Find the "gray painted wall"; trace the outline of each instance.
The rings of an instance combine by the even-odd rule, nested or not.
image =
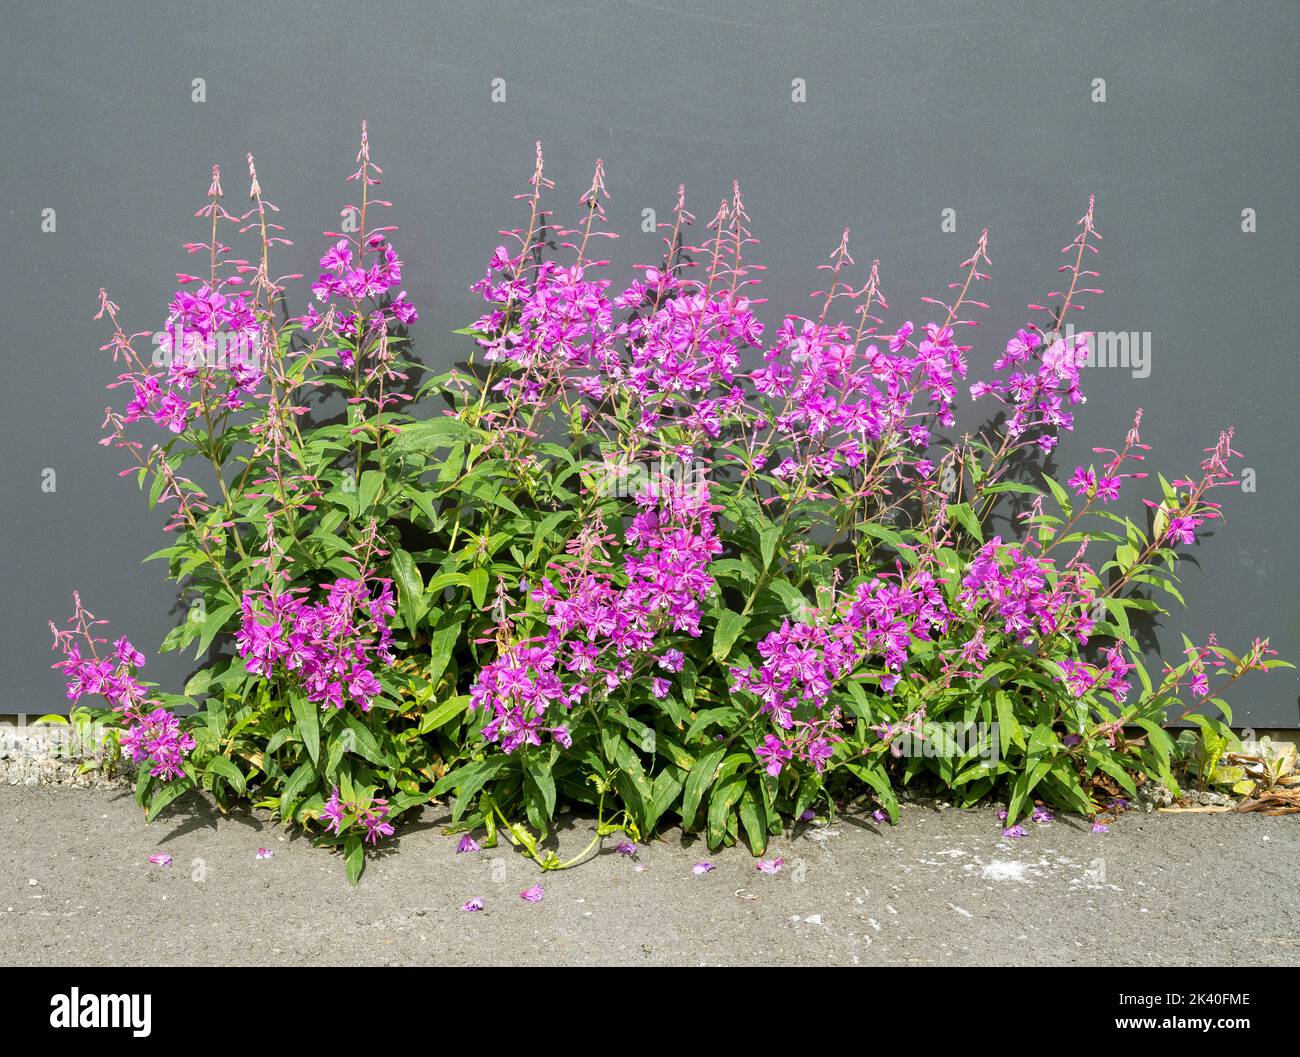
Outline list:
[[[542,138],[561,206],[575,208],[596,156],[607,161],[617,260],[651,260],[658,246],[639,230],[643,208],[669,209],[679,180],[703,217],[738,176],[763,244],[770,317],[804,308],[820,262],[850,225],[859,262],[877,257],[896,318],[926,319],[919,297],[940,291],[985,224],[992,229],[993,282],[976,362],[984,365],[1046,290],[1089,192],[1097,193],[1104,295],[1083,316],[1093,328],[1150,333],[1151,373],[1097,369],[1079,427],[1056,461],[1068,471],[1095,444],[1115,444],[1141,404],[1145,437],[1166,473],[1193,470],[1222,425],[1233,423],[1258,489],[1224,496],[1229,521],[1199,545],[1185,575],[1188,607],[1159,633],[1166,648],[1215,630],[1228,643],[1266,632],[1283,655],[1300,659],[1300,575],[1291,556],[1297,521],[1295,304],[1296,10],[1292,3],[913,3],[604,2],[309,4],[234,1],[216,4],[41,4],[8,14],[0,50],[3,207],[2,558],[6,599],[0,617],[1,711],[41,712],[63,706],[44,621],[67,615],[72,589],[149,652],[184,611],[155,568],[137,564],[160,543],[159,520],[116,472],[118,455],[96,444],[113,364],[99,349],[108,332],[90,319],[105,284],[133,330],[157,327],[174,286],[213,162],[222,163],[230,203],[242,200],[245,151],[255,152],[263,184],[297,243],[284,270],[309,270],[343,201],[360,118],[369,117],[413,297],[424,313],[414,335],[421,358],[440,366],[465,349],[450,335],[477,307],[467,287],[516,213],[511,198],[528,175],[534,138]],[[1252,677],[1242,688],[1238,718],[1260,725],[1297,725],[1300,683],[1291,672]],[[185,661],[161,657],[147,671],[168,683],[184,677]],[[957,233],[940,231],[943,209],[956,209]],[[791,81],[807,80],[807,102],[791,102]],[[494,77],[506,79],[506,102],[489,98]],[[1256,210],[1257,232],[1242,232],[1243,209]],[[206,102],[192,102],[192,80],[205,78]],[[45,208],[56,209],[57,231],[41,232]],[[57,471],[57,491],[41,491],[46,467]],[[1106,102],[1090,100],[1096,78],[1105,78]]]

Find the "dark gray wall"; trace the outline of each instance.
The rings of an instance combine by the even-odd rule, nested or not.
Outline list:
[[[42,4],[7,13],[0,56],[3,199],[3,583],[8,592],[0,619],[1,713],[62,707],[44,620],[65,616],[75,586],[93,609],[150,651],[182,613],[157,567],[138,564],[162,539],[133,484],[115,477],[118,455],[95,444],[113,368],[92,315],[101,284],[121,306],[130,329],[155,329],[186,258],[177,245],[202,234],[194,218],[213,162],[222,163],[230,203],[243,201],[245,151],[255,152],[264,186],[297,243],[284,270],[308,270],[343,201],[360,118],[369,117],[377,160],[385,169],[412,295],[425,314],[415,333],[419,355],[438,365],[464,349],[447,333],[476,311],[469,291],[501,229],[519,221],[511,199],[530,172],[533,139],[542,138],[561,206],[574,209],[597,156],[607,161],[619,260],[653,258],[658,246],[639,229],[642,208],[669,210],[679,180],[702,218],[739,176],[761,239],[770,315],[803,310],[819,264],[849,225],[858,261],[878,257],[896,318],[927,318],[918,298],[940,290],[985,224],[992,229],[992,304],[975,358],[984,365],[1046,290],[1089,192],[1097,193],[1104,295],[1083,316],[1096,329],[1150,332],[1151,376],[1103,368],[1088,378],[1089,401],[1058,462],[1068,470],[1096,444],[1115,444],[1141,404],[1155,463],[1170,474],[1193,470],[1222,425],[1233,423],[1258,489],[1224,496],[1229,521],[1195,550],[1200,568],[1185,567],[1188,608],[1160,633],[1166,648],[1215,630],[1226,643],[1268,633],[1284,656],[1300,659],[1300,577],[1291,556],[1296,523],[1295,310],[1296,10],[1293,3],[866,3],[650,2],[296,4],[242,2]],[[1238,716],[1259,725],[1296,725],[1298,680],[1283,672],[1247,681]],[[179,680],[186,666],[176,659],[151,662],[154,677]],[[807,80],[807,102],[791,102],[791,79]],[[957,210],[957,233],[940,231],[943,209]],[[506,103],[489,98],[494,77],[507,80]],[[207,102],[190,101],[195,77],[206,79]],[[57,210],[57,231],[40,231],[44,208]],[[57,471],[57,492],[41,491],[43,469]],[[1258,231],[1242,232],[1242,210],[1256,210]],[[1090,101],[1097,77],[1106,80],[1106,102]]]

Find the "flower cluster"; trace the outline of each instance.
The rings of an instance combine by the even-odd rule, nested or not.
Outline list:
[[[540,733],[548,733],[562,745],[569,740],[568,726],[545,719],[557,703],[564,713],[589,696],[609,694],[632,678],[638,657],[648,656],[673,632],[700,635],[701,603],[714,587],[707,565],[720,551],[707,490],[666,482],[638,497],[640,508],[625,533],[626,550],[621,577],[603,566],[605,537],[590,533],[580,543],[570,563],[561,565],[530,592],[545,615],[548,629],[542,640],[511,645],[481,671],[471,691],[471,708],[484,710],[491,717],[482,734],[489,741],[499,741],[507,753],[524,744],[540,744]],[[684,655],[669,647],[653,658],[660,671],[680,671]],[[652,692],[661,697],[667,693],[668,680],[658,675],[651,680]]]
[[[1122,645],[1117,643],[1103,652],[1104,664],[1095,665],[1066,658],[1060,662],[1062,673],[1061,680],[1075,698],[1082,698],[1092,689],[1105,689],[1120,703],[1126,701],[1131,685],[1125,676],[1136,666],[1126,660]]]
[[[74,614],[67,629],[59,629],[51,621],[49,626],[54,636],[53,648],[61,652],[65,658],[51,666],[63,672],[67,682],[67,698],[76,704],[87,694],[101,696],[119,716],[125,729],[121,737],[121,745],[134,763],[149,763],[151,776],[167,781],[184,776],[184,755],[196,745],[192,736],[182,730],[175,715],[161,706],[148,711],[147,689],[136,677],[136,669],[144,665],[146,657],[124,637],[115,640],[111,651],[101,655],[98,649],[108,641],[96,636],[92,629],[108,622],[97,619],[83,607],[79,594],[74,592]],[[83,647],[90,653],[83,656]]]
[[[1158,510],[1157,524],[1162,513],[1167,519],[1163,535],[1157,542],[1171,547],[1177,544],[1192,545],[1196,540],[1196,530],[1207,521],[1221,517],[1220,505],[1205,498],[1212,489],[1239,484],[1228,464],[1228,459],[1242,456],[1232,448],[1233,429],[1222,431],[1215,446],[1205,449],[1207,458],[1201,462],[1202,475],[1199,480],[1181,479],[1171,482],[1174,489],[1187,489],[1187,495],[1177,504],[1158,504],[1149,500],[1142,501],[1147,505]]]
[[[1066,405],[1076,405],[1085,399],[1080,383],[1079,373],[1087,358],[1088,344],[1086,335],[1078,334],[1067,340],[1059,337],[1047,343],[1036,329],[1022,329],[1007,344],[1004,355],[994,363],[995,371],[1012,371],[1008,378],[976,382],[971,388],[972,399],[976,400],[985,395],[994,395],[1010,407],[1007,425],[1008,435],[1014,439],[1037,429],[1036,443],[1044,451],[1050,451],[1057,442],[1057,430],[1073,430],[1073,413],[1065,409]]]
[[[351,701],[367,712],[382,689],[373,669],[376,660],[390,665],[394,658],[390,648],[392,635],[386,620],[396,612],[390,581],[380,579],[374,592],[365,580],[341,578],[325,586],[325,599],[311,604],[302,597],[302,589],[277,593],[268,588],[245,591],[242,598],[242,622],[236,637],[237,654],[245,660],[247,670],[267,678],[283,673],[303,688],[308,700],[325,708],[342,709]]]
[[[1071,625],[1081,643],[1086,641],[1094,622],[1089,610],[1095,595],[1086,582],[1085,566],[1074,562],[1058,572],[1053,560],[1045,555],[1033,555],[1026,544],[1004,544],[1000,537],[994,537],[979,550],[963,579],[959,599],[970,612],[978,612],[985,606],[1001,620],[1003,631],[1024,643],[1037,636],[1047,639]]]
[[[1025,323],[981,382],[965,339],[989,261],[986,231],[945,293],[913,321],[886,323],[877,261],[858,279],[845,230],[810,309],[774,314],[764,326],[749,215],[735,185],[694,246],[683,191],[662,231],[665,253],[616,280],[593,247],[607,237],[605,170],[599,161],[572,229],[553,220],[540,148],[524,202],[529,221],[502,236],[476,291],[484,301],[469,361],[419,386],[442,414],[396,414],[414,366],[402,351],[415,316],[389,226],[375,226],[379,177],[363,124],[351,203],[307,283],[315,302],[295,316],[269,254],[285,242],[250,161],[252,207],[241,217],[225,213],[218,173],[209,190],[203,276],[183,276],[153,359],[136,351],[102,292],[131,401],[105,421],[153,499],[176,503],[175,544],[156,554],[207,601],[211,623],[175,628],[166,650],[234,632],[236,657],[222,657],[206,682],[245,713],[209,701],[197,746],[135,676],[143,657],[124,639],[101,652],[79,603],[75,630],[55,633],[72,700],[99,693],[125,718],[124,751],[161,779],[202,772],[214,797],[263,796],[292,824],[320,822],[349,849],[349,871],[425,795],[453,793],[463,852],[479,847],[468,832],[501,824],[540,862],[557,796],[589,788],[601,836],[623,829],[625,855],[674,813],[711,844],[743,838],[757,855],[789,806],[807,822],[860,779],[892,816],[894,780],[929,767],[965,802],[1038,777],[1034,792],[1080,806],[1126,771],[1168,778],[1164,741],[1124,739],[1123,722],[1157,722],[1184,686],[1195,705],[1220,702],[1209,678],[1273,666],[1264,640],[1238,659],[1211,641],[1138,696],[1128,682],[1143,647],[1129,614],[1159,609],[1147,587],[1179,597],[1165,573],[1220,512],[1209,491],[1231,482],[1231,430],[1207,454],[1199,480],[1162,483],[1147,529],[1112,508],[1146,452],[1135,423],[1121,447],[1042,490],[1035,465],[1073,425],[1090,344],[1070,326],[1083,295],[1099,293],[1084,258],[1097,250],[1091,203],[1039,324]],[[939,730],[992,712],[1015,736],[956,746]],[[993,420],[954,437],[959,398],[998,402]],[[230,222],[261,241],[260,259],[240,260],[222,239]],[[1007,835],[1022,835],[1023,788],[1008,801]],[[145,419],[166,431],[145,447],[124,431]],[[325,422],[312,412],[335,393],[347,413]],[[198,455],[215,494],[180,473]],[[927,737],[927,751],[904,769],[894,758]]]
[[[366,829],[364,841],[374,845],[383,837],[393,835],[394,826],[388,820],[389,806],[387,798],[371,798],[367,803],[342,801],[339,787],[335,786],[319,814],[319,819],[325,823],[327,832],[339,835],[349,820],[349,814]]]
[[[756,751],[770,775],[780,774],[783,764],[793,758],[808,762],[821,772],[832,751],[833,731],[840,725],[838,710],[824,708],[838,682],[849,676],[869,674],[860,667],[872,658],[880,658],[881,670],[877,673],[883,693],[895,690],[915,641],[928,641],[946,631],[953,618],[945,602],[940,583],[924,568],[907,577],[878,576],[859,584],[840,601],[825,624],[783,622],[781,628],[767,635],[756,647],[763,662],[757,667],[732,667],[733,689],[754,695],[781,733],[767,735]]]
[[[151,775],[167,781],[184,776],[184,755],[196,745],[192,736],[181,730],[176,716],[166,709],[158,708],[147,714],[136,715],[121,737],[121,745],[135,763],[149,762]]]
[[[175,293],[163,329],[153,336],[155,349],[149,361],[137,354],[120,330],[109,347],[125,359],[127,368],[109,388],[128,384],[133,394],[118,417],[119,425],[147,419],[173,433],[182,433],[195,418],[201,418],[210,430],[214,419],[243,408],[256,397],[265,378],[266,336],[256,310],[256,291],[246,287],[241,276],[221,273],[224,266],[237,264],[227,258],[231,250],[217,238],[217,223],[238,221],[223,208],[220,170],[214,165],[207,203],[196,215],[212,220],[211,241],[184,246],[191,253],[207,253],[211,265],[207,278],[178,272],[177,279],[184,286],[199,284],[193,292],[183,288]],[[117,311],[101,290],[101,309],[95,318]]]
[[[1062,252],[1074,257],[1058,270],[1070,278],[1068,290],[1051,293],[1063,300],[1058,312],[1054,313],[1052,329],[1046,331],[1032,324],[1022,329],[1006,344],[1004,354],[993,364],[997,372],[1010,372],[1009,377],[977,382],[970,389],[972,401],[991,394],[1010,409],[1006,425],[1006,436],[1011,448],[1030,438],[1044,453],[1053,450],[1058,440],[1058,430],[1073,430],[1073,414],[1065,408],[1085,401],[1078,373],[1089,357],[1088,335],[1080,333],[1061,335],[1058,330],[1066,324],[1070,311],[1082,310],[1077,301],[1082,294],[1100,294],[1102,290],[1082,284],[1096,279],[1097,273],[1084,267],[1085,254],[1099,252],[1096,242],[1102,238],[1095,226],[1094,200],[1090,198],[1086,213],[1078,220],[1079,234]],[[1030,305],[1035,309],[1047,311],[1044,306]]]
[[[341,238],[320,258],[321,274],[311,288],[319,301],[327,302],[336,299],[356,306],[366,300],[381,302],[402,280],[402,263],[383,232],[375,232],[355,247],[345,238]],[[405,325],[415,322],[419,315],[403,290],[390,300],[374,309],[366,322],[367,328],[376,329],[389,320]],[[356,310],[340,312],[337,325],[344,334],[355,337],[361,329],[362,317]],[[318,323],[320,318],[313,306],[304,320],[308,324]],[[351,354],[345,349],[342,354],[344,366],[352,368]],[[364,259],[368,251],[375,259],[367,266]]]
[[[810,449],[803,458],[815,476],[824,478],[856,469],[872,456],[868,443],[894,437],[924,453],[931,440],[925,419],[934,414],[941,425],[952,425],[956,378],[968,373],[962,349],[954,341],[952,327],[930,322],[922,328],[923,337],[913,343],[914,324],[906,322],[889,341],[886,352],[873,343],[860,350],[861,337],[843,323],[831,326],[805,318],[787,317],[765,355],[768,365],[752,373],[755,390],[771,400],[784,400],[783,408],[772,415],[773,432],[798,446],[802,443]],[[777,478],[793,478],[800,472],[800,462],[789,455],[772,470]],[[916,397],[923,392],[934,407],[915,408]],[[766,416],[757,425],[766,426]]]
[[[363,121],[356,170],[347,181],[357,183],[361,192],[360,203],[344,207],[343,215],[352,217],[356,234],[326,232],[336,240],[319,260],[321,272],[311,289],[317,300],[324,303],[337,302],[342,306],[331,324],[344,336],[358,340],[368,333],[383,332],[392,324],[409,325],[418,319],[417,311],[407,298],[406,290],[391,294],[402,283],[402,262],[386,236],[395,229],[391,227],[367,228],[368,212],[378,206],[389,206],[390,202],[370,197],[370,188],[380,185],[382,170],[371,160],[367,124]],[[299,320],[308,330],[320,327],[324,321],[313,304]],[[341,362],[350,370],[355,366],[355,351],[345,346],[339,350]]]

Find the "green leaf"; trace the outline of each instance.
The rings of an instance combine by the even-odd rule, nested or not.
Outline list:
[[[293,821],[293,811],[297,797],[303,791],[314,776],[313,764],[305,762],[297,767],[286,782],[280,798],[279,811],[282,821],[287,823]]]
[[[770,593],[776,595],[785,609],[785,613],[802,619],[809,607],[808,600],[801,591],[785,579],[778,578],[770,581],[764,589],[764,594]]]
[[[683,779],[671,769],[664,769],[654,780],[650,802],[646,807],[647,815],[645,820],[647,829],[652,829],[658,821],[682,792],[684,785]]]
[[[999,689],[994,698],[998,720],[1000,753],[1001,757],[1005,759],[1014,738],[1017,742],[1020,737],[1020,726],[1015,716],[1013,706],[1009,695]]]
[[[208,613],[202,624],[198,647],[195,654],[196,659],[201,657],[215,636],[224,626],[227,621],[240,607],[234,603],[228,603]]]
[[[948,505],[947,510],[978,543],[983,544],[983,534],[978,519],[969,504],[965,503]]]
[[[291,709],[296,721],[297,730],[313,764],[318,763],[320,735],[319,729],[320,717],[318,707],[297,690],[291,690],[289,695]]]
[[[401,432],[393,443],[398,450],[409,451],[431,451],[440,447],[446,447],[459,440],[473,439],[474,435],[473,429],[454,417],[445,416],[400,426]]]
[[[1035,788],[1051,768],[1054,761],[1050,758],[1040,758],[1017,776],[1007,810],[1006,826],[1013,826],[1020,816],[1023,807]],[[1031,736],[1031,746],[1033,742],[1033,736]]]
[[[354,832],[347,835],[344,845],[344,853],[347,879],[353,887],[357,886],[364,870],[365,863],[363,838],[360,833]]]
[[[376,740],[374,733],[359,719],[351,713],[345,713],[345,723],[352,737],[348,749],[355,752],[373,764],[383,767],[392,766],[393,762],[387,758]]]
[[[383,484],[384,476],[379,470],[367,470],[362,475],[358,488],[358,515],[363,514],[372,508]]]
[[[487,760],[478,762],[446,776],[434,786],[434,794],[442,791],[449,778],[455,778],[446,787],[455,789],[457,795],[452,814],[452,822],[459,821],[478,791],[501,770],[508,760],[506,756],[500,755]]]
[[[748,623],[748,619],[730,610],[723,610],[714,633],[712,648],[712,654],[715,660],[721,664],[726,658],[736,640]]]
[[[205,769],[205,773],[211,775],[219,775],[228,780],[241,796],[246,792],[246,785],[245,776],[231,760],[224,756],[215,756],[208,763]]]
[[[471,700],[469,695],[458,695],[443,702],[435,708],[425,714],[420,723],[419,732],[425,734],[438,729],[466,711]]]
[[[762,567],[765,571],[771,566],[781,534],[781,530],[779,526],[770,523],[761,530],[759,539],[760,545],[760,555],[762,559]]]
[[[897,824],[899,816],[899,804],[888,777],[879,766],[867,762],[849,761],[845,763],[851,772],[871,786],[890,818],[892,824]]]
[[[719,745],[705,756],[701,757],[689,773],[684,789],[681,814],[684,823],[688,825],[692,823],[705,792],[711,784],[726,751],[726,745]]]
[[[1073,517],[1073,509],[1067,491],[1049,475],[1044,473],[1043,477],[1062,511],[1067,519]]]
[[[889,544],[898,550],[902,550],[905,542],[903,536],[896,531],[872,522],[868,522],[855,526],[859,533],[879,539]]]
[[[213,678],[213,671],[209,668],[203,668],[194,674],[185,685],[183,692],[186,697],[201,697],[207,690]]]
[[[556,805],[556,789],[555,782],[548,763],[539,757],[535,756],[529,761],[529,765],[525,770],[525,778],[526,784],[531,784],[541,795],[545,810],[546,820],[553,819]]]
[[[182,794],[193,788],[195,783],[189,775],[183,778],[173,780],[164,785],[158,793],[152,798],[146,817],[147,822],[153,822],[165,808]]]
[[[463,621],[456,620],[438,628],[432,633],[430,644],[430,659],[427,672],[427,677],[430,685],[435,687],[446,669],[463,626]]]
[[[724,843],[730,814],[746,791],[748,784],[748,776],[741,774],[733,774],[716,785],[711,793],[707,824],[707,843],[710,849],[716,849]]]
[[[741,799],[739,811],[739,817],[752,853],[756,856],[762,855],[766,848],[768,833],[766,812],[760,799],[755,798],[753,788],[747,787]]]
[[[484,609],[489,578],[488,570],[481,568],[475,568],[466,575],[466,581],[469,587],[474,604],[480,610]]]
[[[427,606],[423,581],[412,556],[402,548],[394,546],[392,550],[391,559],[395,580],[399,589],[398,607],[407,628],[414,631],[423,616]]]

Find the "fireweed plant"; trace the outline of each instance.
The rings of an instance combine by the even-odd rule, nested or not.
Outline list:
[[[1214,640],[1186,648],[1155,683],[1142,666],[1130,615],[1162,612],[1161,595],[1180,600],[1174,570],[1233,482],[1231,429],[1219,435],[1195,475],[1151,480],[1139,425],[1063,484],[1032,472],[1033,457],[1051,451],[1085,397],[1087,338],[1058,333],[1095,289],[1098,234],[1091,201],[1065,254],[1063,285],[1001,349],[983,377],[965,344],[989,263],[986,232],[926,322],[887,324],[877,263],[858,279],[846,233],[830,258],[811,315],[788,315],[771,331],[758,318],[756,243],[738,188],[721,203],[697,246],[683,190],[664,232],[664,256],[618,283],[599,253],[608,232],[600,162],[570,228],[553,219],[541,150],[521,202],[527,223],[505,235],[477,284],[484,312],[464,334],[467,362],[417,385],[404,334],[418,311],[407,297],[364,127],[342,231],[330,232],[307,308],[292,306],[272,258],[287,241],[249,156],[250,209],[231,214],[216,170],[199,214],[204,233],[159,333],[127,333],[106,293],[99,297],[118,371],[103,443],[119,450],[151,504],[169,504],[172,544],[154,554],[196,602],[162,650],[193,648],[207,661],[179,695],[157,695],[135,677],[145,658],[123,638],[108,650],[83,606],[54,638],[74,703],[98,694],[122,754],[138,765],[137,797],[151,819],[187,789],[206,788],[223,808],[242,796],[343,850],[351,879],[404,811],[445,794],[465,848],[506,837],[547,869],[564,863],[545,844],[562,801],[589,805],[598,815],[596,842],[618,830],[637,842],[671,819],[716,847],[742,840],[758,855],[787,821],[865,797],[879,818],[897,819],[899,786],[928,773],[962,804],[1005,796],[1008,833],[1037,801],[1089,815],[1150,779],[1178,789],[1169,720],[1188,717],[1222,738],[1231,714],[1222,693],[1248,671],[1279,665],[1262,639],[1237,656]],[[956,407],[967,397],[997,412],[983,430],[954,437]],[[1125,489],[1149,492],[1146,528],[1109,508]],[[247,260],[226,241],[252,240]]]

